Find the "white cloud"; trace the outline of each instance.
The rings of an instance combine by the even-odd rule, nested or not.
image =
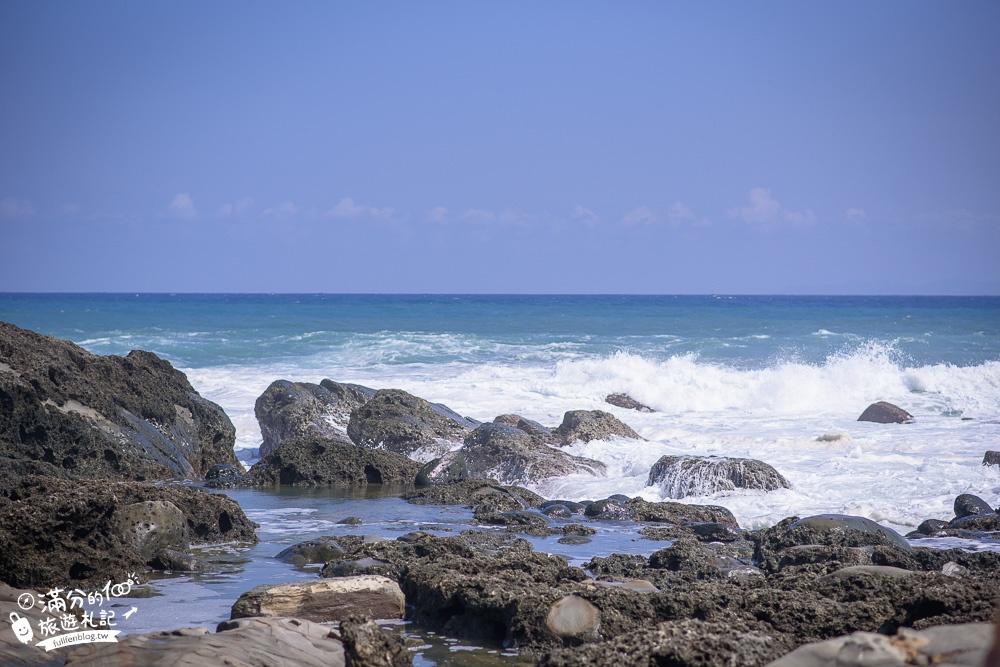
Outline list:
[[[487,224],[496,222],[498,219],[498,215],[492,211],[481,209],[467,209],[461,216],[462,219],[469,220],[476,222]]]
[[[867,219],[867,215],[864,209],[853,207],[847,210],[845,215],[847,219]]]
[[[299,212],[300,208],[290,201],[286,201],[278,206],[264,209],[261,213],[261,217],[272,217],[276,219],[286,219],[294,216]]]
[[[622,219],[622,223],[627,226],[632,226],[640,224],[653,224],[657,222],[657,218],[649,208],[642,206],[626,213]]]
[[[333,208],[328,212],[328,216],[336,218],[349,218],[368,217],[389,220],[395,219],[396,210],[388,207],[381,208],[358,204],[350,197],[345,197]]]
[[[682,225],[701,226],[707,226],[711,224],[707,218],[697,216],[693,210],[682,202],[678,201],[669,206],[667,212],[667,220],[672,226],[677,227]]]
[[[757,186],[750,191],[747,205],[743,207],[730,209],[729,216],[751,224],[767,227],[773,227],[783,223],[795,226],[809,225],[815,221],[815,214],[809,209],[795,211],[787,209],[777,200],[772,198],[770,190]]]
[[[253,198],[243,198],[234,203],[227,203],[220,207],[218,214],[220,217],[241,216],[248,212],[253,206],[255,202]]]
[[[574,220],[578,220],[583,224],[591,228],[596,227],[600,220],[598,215],[590,209],[581,205],[576,205],[571,216]]]
[[[183,219],[194,219],[198,214],[192,199],[188,193],[179,193],[173,197],[169,207],[170,214],[175,217]]]
[[[448,222],[448,214],[449,212],[447,208],[438,206],[427,213],[427,218],[430,221],[443,224]]]
[[[8,218],[23,217],[27,217],[33,215],[36,211],[31,201],[27,200],[20,200],[8,196],[0,200],[0,217]]]

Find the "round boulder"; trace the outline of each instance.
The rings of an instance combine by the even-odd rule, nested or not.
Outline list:
[[[859,417],[857,421],[865,421],[885,424],[894,423],[906,423],[912,421],[912,415],[899,407],[887,402],[879,401],[869,406]]]
[[[190,548],[187,522],[182,511],[170,501],[144,501],[125,506],[115,513],[115,522],[125,541],[133,545],[139,552],[143,559],[149,560],[160,550],[170,548],[185,552]]]
[[[546,628],[554,635],[571,644],[599,640],[600,616],[600,610],[588,601],[577,595],[568,595],[553,603],[546,618]]]

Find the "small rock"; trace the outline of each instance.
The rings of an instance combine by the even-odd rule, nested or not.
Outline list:
[[[154,569],[177,572],[209,572],[215,569],[210,563],[190,553],[183,552],[173,549],[162,549],[153,556],[150,562]]]
[[[557,542],[564,545],[581,545],[590,543],[592,541],[590,537],[576,536],[566,536],[558,539]]]
[[[871,405],[859,416],[858,421],[872,422],[885,424],[894,423],[906,423],[912,421],[912,415],[900,408],[888,402],[880,401]]]
[[[442,457],[433,459],[420,468],[415,479],[415,486],[420,487],[448,484],[461,481],[469,477],[469,472],[464,452],[460,450],[445,453]]]
[[[929,536],[940,530],[944,529],[948,526],[948,522],[936,519],[927,519],[920,524],[917,528],[917,532],[923,535]]]
[[[129,505],[116,512],[115,521],[125,540],[135,546],[143,558],[148,560],[161,549],[176,548],[183,552],[189,551],[188,525],[183,513],[176,505],[169,501],[146,501]]]
[[[546,619],[546,627],[551,633],[569,643],[581,643],[587,641],[596,641],[600,639],[598,633],[600,626],[600,610],[588,601],[577,595],[569,595],[560,599],[551,606]]]
[[[340,559],[344,552],[332,537],[323,537],[303,542],[288,547],[280,552],[275,556],[277,560],[299,566],[310,564],[318,564]]]
[[[953,561],[949,561],[942,567],[941,572],[946,576],[957,578],[961,578],[969,572],[969,569]]]
[[[605,399],[605,402],[614,406],[634,410],[645,413],[655,412],[652,408],[634,399],[629,395],[622,393],[609,394]]]
[[[338,524],[345,525],[351,525],[353,526],[362,525],[363,521],[359,517],[355,517],[351,516],[343,519],[337,522]]]
[[[373,621],[360,617],[352,616],[342,621],[340,628],[342,641],[346,652],[347,665],[369,667],[403,667],[412,665],[412,655],[408,649],[405,639],[400,635],[380,627]]]
[[[983,461],[981,465],[988,466],[1000,466],[1000,451],[991,451],[993,450],[985,452]]]
[[[630,507],[622,501],[609,498],[592,503],[585,509],[585,516],[599,519],[612,520],[631,520],[635,517]]]

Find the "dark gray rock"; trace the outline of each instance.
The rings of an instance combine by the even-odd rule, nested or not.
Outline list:
[[[658,485],[668,497],[680,499],[692,495],[709,495],[721,491],[733,490],[738,488],[772,490],[789,487],[788,482],[770,465],[754,459],[684,456],[662,456],[651,469],[647,481],[648,486]]]
[[[382,484],[411,484],[418,470],[418,464],[406,457],[390,451],[380,451],[359,447],[349,442],[309,436],[288,441],[255,464],[248,473],[255,485],[313,486]]]
[[[173,549],[162,549],[153,556],[150,563],[153,568],[159,570],[177,572],[194,572],[201,573],[210,572],[215,569],[210,563],[190,553]]]
[[[871,405],[859,416],[858,421],[865,421],[885,424],[894,423],[906,423],[912,421],[912,415],[897,406],[887,402],[881,401]]]
[[[995,451],[991,450],[985,452],[983,460],[982,465],[987,466],[1000,466],[1000,451]]]
[[[515,414],[504,414],[496,417],[492,423],[508,426],[522,430],[537,439],[548,444],[559,444],[559,439],[552,430],[534,421]]]
[[[920,524],[917,528],[917,532],[923,535],[929,536],[947,527],[949,522],[936,519],[927,519]]]
[[[629,395],[621,393],[607,395],[605,402],[614,406],[646,413],[655,412],[652,408],[634,399]]]
[[[628,505],[632,512],[635,520],[680,525],[697,522],[720,523],[739,528],[738,522],[732,512],[725,507],[712,505],[699,505],[671,502],[649,502],[637,497],[628,501]]]
[[[591,503],[586,509],[584,514],[589,517],[607,520],[632,520],[634,517],[634,513],[627,503],[617,499],[608,498]]]
[[[423,465],[418,472],[415,481],[416,486],[421,487],[448,484],[461,481],[469,477],[469,471],[464,452],[460,450],[454,450]]]
[[[320,384],[278,380],[272,383],[255,402],[255,415],[260,425],[263,441],[260,447],[260,455],[265,456],[288,440],[305,436],[316,436],[325,438],[346,440],[345,431],[351,412],[365,403],[376,394],[375,390],[358,385],[337,383],[325,378]]]
[[[954,511],[957,519],[975,515],[988,515],[994,513],[994,509],[985,501],[977,496],[970,494],[962,494],[957,496],[954,502]]]
[[[562,445],[569,445],[576,441],[589,442],[593,440],[608,440],[614,437],[638,440],[643,440],[634,430],[609,413],[599,410],[589,411],[580,410],[566,412],[560,426],[554,432]]]
[[[219,406],[197,395],[184,374],[153,353],[135,350],[124,357],[95,355],[68,341],[41,335],[0,321],[0,451],[11,460],[31,462],[35,473],[82,479],[143,480],[202,477],[212,465],[219,463],[239,464],[233,450],[235,428]],[[0,479],[7,491],[18,483],[8,470]]]
[[[995,532],[1000,531],[1000,514],[995,513],[976,515],[969,515],[961,518],[957,518],[948,524],[948,530],[956,530],[978,532]]]
[[[299,566],[310,564],[321,564],[340,559],[344,552],[333,536],[325,536],[295,544],[279,552],[274,557],[280,561]]]
[[[473,506],[483,504],[491,505],[500,511],[508,511],[535,508],[545,500],[530,490],[515,486],[504,486],[492,479],[467,479],[449,485],[426,487],[403,493],[400,497],[413,504],[432,504]]]
[[[479,424],[462,417],[442,405],[434,404],[401,390],[390,389],[379,391],[364,405],[354,410],[351,414],[347,430],[350,439],[359,446],[371,449],[387,450],[425,462],[443,454],[451,448],[448,443],[461,443],[464,437]]]
[[[577,502],[565,500],[550,500],[542,503],[538,506],[538,509],[543,510],[551,506],[557,505],[567,509],[574,514],[583,514],[586,508],[586,505]]]
[[[466,436],[463,450],[470,477],[495,479],[503,484],[519,485],[537,482],[548,478],[574,474],[587,474],[601,477],[607,472],[604,464],[594,460],[569,455],[537,440],[521,430],[495,423],[488,423],[480,426]]]

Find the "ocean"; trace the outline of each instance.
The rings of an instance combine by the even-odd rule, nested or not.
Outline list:
[[[554,428],[567,410],[607,410],[634,428],[646,441],[618,440],[574,445],[569,452],[605,462],[607,477],[576,475],[539,482],[533,489],[549,498],[596,499],[618,492],[655,501],[668,499],[663,488],[645,485],[650,467],[665,453],[757,458],[773,465],[792,487],[770,492],[740,490],[683,498],[683,502],[725,505],[749,530],[771,525],[787,516],[838,513],[864,516],[906,534],[927,518],[951,519],[954,496],[970,492],[1000,506],[1000,469],[981,466],[984,451],[1000,449],[1000,297],[722,296],[547,296],[250,294],[0,294],[0,320],[73,341],[98,354],[123,354],[134,348],[156,352],[186,373],[195,390],[223,407],[237,427],[237,453],[247,466],[257,459],[261,436],[253,411],[256,398],[276,379],[319,383],[324,378],[382,388],[399,388],[483,422],[513,412]],[[259,523],[265,540],[244,561],[266,556],[297,539],[353,529],[335,523],[344,512],[365,513],[365,530],[387,534],[428,521],[463,523],[469,519],[461,510],[421,516],[393,497],[365,501],[339,492],[269,494],[246,489],[233,494]],[[596,537],[592,550],[650,552],[661,546],[612,527]],[[896,404],[915,416],[911,424],[883,425],[856,421],[867,405],[881,399]],[[604,399],[610,393],[625,393],[655,410],[647,414],[608,405]],[[255,576],[255,582],[290,576],[282,566]],[[217,606],[233,602],[216,590]]]

